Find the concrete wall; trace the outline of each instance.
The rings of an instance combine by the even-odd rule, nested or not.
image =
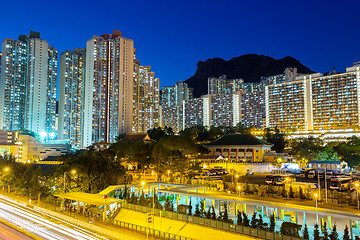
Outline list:
[[[220,166],[226,169],[230,172],[231,169],[233,169],[238,173],[241,175],[245,175],[248,169],[249,170],[253,172],[251,173],[265,173],[272,172],[270,171],[276,167],[270,163],[232,163],[222,162],[218,162],[216,163],[210,163],[208,167],[206,168],[212,168],[216,166]]]

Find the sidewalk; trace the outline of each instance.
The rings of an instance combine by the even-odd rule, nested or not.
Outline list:
[[[154,223],[150,223],[149,226],[150,227],[160,231],[165,231],[170,233],[175,234],[194,239],[209,240],[239,239],[246,240],[254,240],[259,238],[256,238],[244,235],[230,233],[230,232],[223,231],[212,228],[186,222],[163,217],[155,216]],[[130,210],[122,208],[119,213],[116,217],[115,220],[126,222],[143,226],[147,228],[146,217],[146,213]]]

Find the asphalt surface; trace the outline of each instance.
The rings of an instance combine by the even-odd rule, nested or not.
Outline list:
[[[8,198],[0,195],[0,218],[4,221],[9,223],[35,236],[45,240],[62,240],[66,239],[73,240],[103,240],[109,238],[96,233],[54,217],[36,211],[30,207],[23,205]],[[124,239],[145,239],[147,236],[134,232],[125,232],[120,236]],[[2,230],[0,228],[0,239],[27,239],[32,239],[20,237],[11,238],[2,234]],[[12,232],[7,235],[16,234],[21,235],[13,231]]]
[[[31,238],[20,232],[2,223],[0,223],[0,240],[31,240],[34,238]]]

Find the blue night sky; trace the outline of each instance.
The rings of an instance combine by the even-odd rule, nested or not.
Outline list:
[[[343,71],[355,61],[360,61],[360,44],[359,17],[360,1],[354,0],[302,1],[298,0],[288,1],[265,1],[261,0],[245,1],[212,0],[204,1],[173,0],[131,1],[67,1],[1,1],[1,24],[0,39],[9,38],[16,38],[21,34],[28,34],[30,30],[39,31],[42,37],[61,52],[67,49],[85,47],[86,41],[94,35],[109,33],[114,29],[122,31],[123,36],[134,40],[138,58],[142,65],[150,65],[163,86],[173,85],[176,81],[185,80],[195,74],[197,62],[216,57],[228,60],[234,57],[250,53],[262,54],[277,58],[293,56],[314,71],[325,72],[330,71],[334,65],[337,71]]]

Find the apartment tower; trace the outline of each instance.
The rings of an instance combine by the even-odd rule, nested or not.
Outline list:
[[[40,39],[40,33],[30,31],[30,35],[20,35],[18,40],[7,38],[2,43],[2,52],[1,65],[3,70],[0,75],[0,130],[21,131],[26,129],[34,132],[44,137],[52,135],[55,135],[55,125],[57,66],[57,57],[58,51],[49,45],[47,41]]]
[[[74,148],[80,148],[81,138],[81,133],[82,107],[84,78],[84,74],[86,54],[86,49],[79,48],[72,51],[71,50],[67,50],[60,55],[60,67],[59,90],[58,131],[58,140],[67,140]]]
[[[131,133],[132,129],[133,95],[134,64],[135,54],[133,40],[123,37],[121,32],[114,30],[112,34],[105,34],[101,36],[95,36],[87,41],[86,49],[87,49],[84,87],[83,102],[83,122],[81,130],[82,136],[81,146],[85,147],[89,146],[93,143],[102,141],[109,142],[114,142],[117,136],[124,133]]]

